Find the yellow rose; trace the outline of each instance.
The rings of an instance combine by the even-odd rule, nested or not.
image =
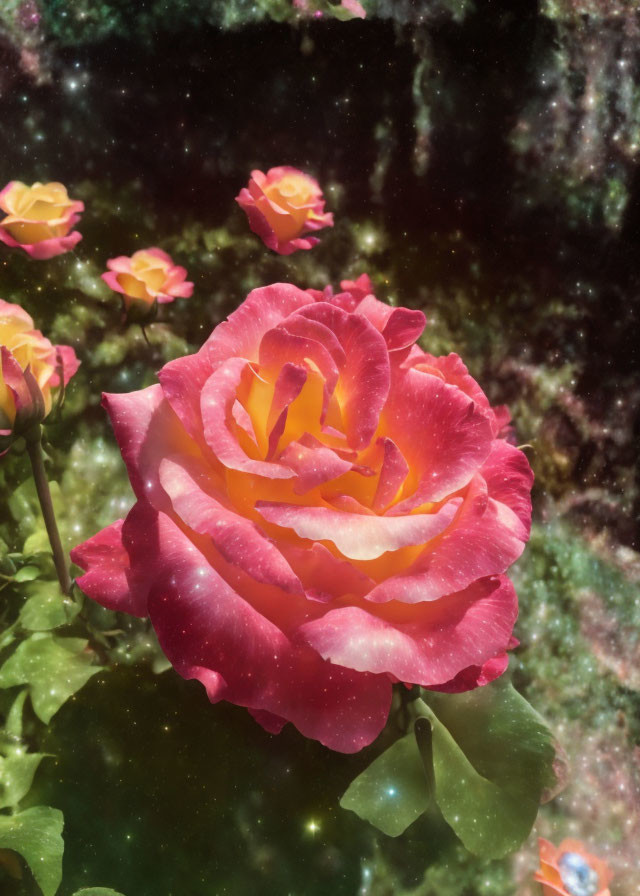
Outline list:
[[[36,183],[30,187],[18,181],[11,181],[0,193],[0,209],[6,213],[6,217],[0,221],[0,240],[12,247],[21,248],[35,259],[47,259],[71,250],[82,239],[80,232],[71,230],[85,208],[83,203],[69,198],[66,187],[62,184],[54,182],[46,184]]]

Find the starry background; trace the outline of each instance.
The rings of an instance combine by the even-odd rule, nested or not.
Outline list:
[[[572,769],[565,792],[542,809],[534,834],[514,858],[490,863],[469,856],[436,816],[422,819],[397,841],[384,837],[336,805],[347,784],[376,753],[339,757],[287,730],[275,739],[234,706],[209,706],[201,689],[166,670],[145,625],[90,609],[90,632],[119,632],[100,637],[101,660],[108,667],[62,708],[46,729],[31,719],[31,747],[55,755],[38,770],[31,802],[61,807],[65,814],[64,896],[92,883],[111,886],[128,896],[237,894],[505,896],[534,894],[535,836],[577,836],[610,861],[617,878],[611,896],[640,894],[640,675],[639,525],[640,513],[638,336],[640,207],[640,15],[632,2],[585,0],[471,3],[464,0],[369,0],[367,21],[301,20],[286,2],[6,0],[0,10],[0,180],[62,180],[86,205],[76,252],[40,265],[5,251],[0,258],[0,296],[23,304],[53,340],[73,343],[84,363],[68,394],[63,420],[50,426],[52,474],[66,497],[60,520],[68,547],[124,513],[131,499],[118,452],[99,405],[99,391],[122,391],[147,385],[165,360],[195,349],[252,287],[279,279],[318,287],[369,271],[382,298],[425,310],[430,322],[425,345],[432,353],[459,351],[494,402],[508,402],[536,473],[534,537],[515,573],[521,604],[513,681],[554,727]],[[233,199],[252,169],[290,163],[318,176],[337,223],[315,250],[285,259],[272,256],[249,231]],[[168,250],[197,283],[193,301],[168,307],[145,345],[136,327],[122,327],[117,304],[99,279],[107,258],[155,243]],[[39,531],[23,457],[2,462],[3,543],[14,552]],[[15,896],[38,893],[26,869],[20,881],[0,865],[0,892]]]

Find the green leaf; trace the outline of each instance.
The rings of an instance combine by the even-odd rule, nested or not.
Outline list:
[[[327,11],[329,15],[340,21],[349,21],[357,17],[352,13],[342,7],[335,7],[331,6]]]
[[[21,610],[19,620],[23,628],[32,631],[47,631],[71,622],[79,612],[80,606],[62,593],[57,582],[51,581],[34,583],[29,589],[29,597]]]
[[[22,739],[23,721],[23,710],[28,691],[27,689],[23,689],[15,699],[7,715],[4,728],[6,733],[10,736],[18,740]]]
[[[31,754],[21,753],[17,751],[5,758],[0,756],[0,808],[15,807],[30,790],[35,773],[41,761],[47,755],[37,753]]]
[[[17,626],[17,622],[15,622],[11,625],[0,634],[0,651],[11,645],[16,639],[15,630]]]
[[[54,896],[60,884],[62,876],[62,860],[64,845],[62,838],[63,816],[59,810],[49,807],[33,807],[21,813],[10,816],[0,815],[0,848],[9,849],[19,853],[27,863],[44,896]]]
[[[552,765],[555,754],[552,734],[535,710],[508,683],[502,681],[464,694],[430,694],[423,700],[416,701],[416,709],[430,724],[432,731],[432,757],[435,786],[435,799],[446,820],[470,851],[487,858],[500,858],[519,846],[528,835],[535,819],[543,789],[553,780]]]
[[[427,809],[430,801],[430,786],[415,735],[413,731],[397,741],[377,758],[371,765],[352,782],[340,801],[341,806],[354,812],[390,836],[398,836]]]
[[[72,896],[122,896],[122,894],[110,888],[98,887],[91,887],[87,888],[83,888],[75,892]]]
[[[36,633],[20,644],[0,669],[0,687],[10,687],[21,684],[28,684],[33,708],[38,717],[46,724],[67,700],[74,694],[94,675],[100,671],[100,667],[92,665],[94,654],[86,651],[87,640],[75,638],[58,638],[48,633]]]
[[[553,762],[555,754],[552,734],[535,710],[505,680],[464,694],[439,694],[423,692],[426,696],[409,704],[414,716],[414,729],[381,754],[349,787],[341,801],[343,807],[352,810],[390,836],[398,836],[435,801],[446,820],[469,850],[485,858],[500,858],[516,848],[526,839],[535,819],[543,790],[553,781]]]
[[[25,566],[18,570],[14,577],[14,581],[19,583],[32,581],[40,576],[40,571],[38,567],[34,566]]]

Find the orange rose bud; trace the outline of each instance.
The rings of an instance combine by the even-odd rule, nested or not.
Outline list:
[[[613,876],[605,862],[587,852],[580,841],[565,838],[557,848],[548,841],[541,838],[539,842],[540,860],[541,866],[533,878],[541,884],[544,896],[610,896],[609,884]]]

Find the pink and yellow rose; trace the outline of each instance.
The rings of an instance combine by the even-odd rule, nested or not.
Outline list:
[[[194,284],[186,280],[187,272],[185,268],[174,264],[172,258],[164,251],[156,247],[136,251],[131,257],[121,256],[107,260],[108,272],[101,274],[102,278],[112,290],[122,294],[124,303],[127,309],[134,305],[149,310],[155,303],[164,304],[173,302],[175,298],[187,298],[192,295]]]
[[[300,249],[310,249],[319,241],[316,237],[306,235],[333,225],[333,214],[324,212],[324,198],[320,187],[315,179],[292,167],[280,166],[269,170],[266,174],[258,170],[252,171],[248,186],[241,190],[236,200],[247,216],[251,230],[257,234],[269,248],[286,256]]]
[[[46,417],[52,406],[52,390],[62,384],[66,384],[78,369],[79,363],[72,348],[64,345],[55,346],[35,328],[33,320],[20,306],[0,300],[0,438],[2,442],[22,433]]]
[[[544,896],[610,896],[609,884],[613,875],[604,861],[588,853],[581,842],[573,839],[564,839],[557,848],[548,841],[541,838],[539,842],[540,862],[541,866],[534,879],[541,884]]]
[[[47,259],[72,250],[82,238],[80,232],[71,230],[84,210],[84,204],[80,201],[70,199],[65,185],[55,182],[44,184],[38,182],[30,186],[18,181],[11,181],[0,192],[0,209],[7,214],[0,222],[0,240],[9,246],[22,249],[35,259]]]
[[[336,16],[342,19],[357,18],[362,19],[366,19],[366,12],[359,0],[340,0],[338,4],[317,2],[319,0],[293,0],[293,7],[308,15],[312,15],[316,18],[320,18],[324,15],[322,7],[325,7],[327,12]]]
[[[228,320],[218,326],[198,353],[170,362],[159,372],[160,383],[138,392],[103,396],[138,500],[129,514],[72,551],[72,559],[87,572],[78,581],[87,594],[108,608],[150,618],[167,657],[182,676],[202,681],[211,701],[227,700],[246,707],[267,730],[277,733],[287,721],[334,750],[353,753],[372,741],[385,725],[395,681],[443,691],[469,690],[492,680],[506,670],[518,600],[505,571],[520,554],[529,536],[532,474],[525,455],[498,436],[506,415],[494,409],[457,354],[434,357],[416,345],[426,323],[422,311],[389,307],[374,297],[368,277],[361,277],[336,294],[277,284],[254,290]]]

